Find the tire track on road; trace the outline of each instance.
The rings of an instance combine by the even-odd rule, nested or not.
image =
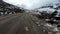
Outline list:
[[[17,24],[17,21],[19,21],[19,16],[22,16],[22,15],[19,15],[19,16],[17,15],[18,16],[8,21],[8,23],[3,24],[2,26],[0,27],[0,32],[1,32],[1,34],[5,34],[7,31],[9,31],[11,27],[12,28],[15,24]],[[15,22],[16,22],[16,23]],[[9,24],[8,24],[9,23]]]
[[[7,17],[3,18],[4,19],[0,21],[0,25],[5,24],[3,23],[7,22],[12,19],[18,17],[19,14],[16,15],[8,16],[8,19]]]
[[[22,16],[23,15],[19,16],[17,22],[15,22],[15,23],[7,33],[8,34],[16,34],[17,31],[21,23],[20,24],[20,19]]]
[[[33,22],[31,18],[31,16],[27,15],[23,15],[23,17],[19,20],[21,20],[20,23],[21,26],[18,28],[21,29],[16,32],[19,34],[19,33],[22,34],[40,34],[37,29],[40,28],[36,26],[38,25],[34,24],[33,23]],[[29,31],[27,31],[23,28],[28,27]],[[23,18],[23,19],[22,20],[22,18]],[[22,21],[24,22],[21,22]]]
[[[0,17],[0,21],[4,20],[4,19],[12,17],[16,15],[17,14],[10,14],[12,15],[8,15]]]

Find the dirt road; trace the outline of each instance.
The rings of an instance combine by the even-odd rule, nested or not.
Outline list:
[[[24,14],[26,13],[22,14],[16,14],[4,16],[0,16],[0,34],[48,34],[48,31],[47,33],[48,30],[45,28],[38,26],[36,23],[39,19],[29,14]],[[46,31],[47,30],[46,32],[45,30],[44,32],[44,28]]]

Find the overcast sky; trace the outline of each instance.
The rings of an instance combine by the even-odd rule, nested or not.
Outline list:
[[[51,4],[59,1],[57,0],[3,0],[3,1],[16,6],[21,7],[27,9],[33,9],[38,8],[42,6],[46,6],[44,5],[48,4],[46,5]]]

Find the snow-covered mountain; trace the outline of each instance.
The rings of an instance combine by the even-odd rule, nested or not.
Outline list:
[[[16,6],[25,8],[26,9],[32,9],[30,10],[37,8],[48,5],[52,5],[54,3],[59,1],[57,0],[2,0],[5,2]]]

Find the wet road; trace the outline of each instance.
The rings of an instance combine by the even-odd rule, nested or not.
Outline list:
[[[22,14],[15,14],[4,16],[0,16],[0,34],[48,34],[47,30],[48,31],[46,28],[38,26],[36,23],[36,21],[37,23],[39,19],[29,14],[24,14],[26,13]],[[47,31],[42,31],[45,29]]]

